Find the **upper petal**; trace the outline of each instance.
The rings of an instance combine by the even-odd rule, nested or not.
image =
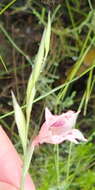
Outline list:
[[[45,113],[45,115],[46,123],[47,127],[51,128],[49,127],[63,127],[67,129],[69,129],[73,127],[75,125],[77,117],[78,117],[79,112],[77,112],[71,111],[71,110],[65,113],[63,113],[60,115],[52,115],[48,108],[46,108]]]
[[[53,115],[47,107],[45,110],[45,119],[47,127],[52,127],[50,126],[54,125],[58,126],[60,121],[60,126],[62,122],[63,124],[63,118],[62,120],[63,114],[59,115]],[[57,125],[56,123],[57,121]],[[61,116],[62,116],[62,117],[61,118]]]
[[[52,114],[48,108],[46,106],[45,111],[45,120],[47,121],[51,119],[53,115]]]

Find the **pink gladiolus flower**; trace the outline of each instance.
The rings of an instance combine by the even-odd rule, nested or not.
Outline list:
[[[18,154],[8,137],[0,125],[0,190],[19,190],[21,177],[22,167],[22,162]],[[35,190],[34,184],[33,183],[29,175],[27,175],[25,185],[25,190]]]
[[[76,143],[76,144],[80,142],[77,141],[87,141],[79,130],[73,128],[76,122],[77,117],[79,113],[80,112],[69,111],[60,115],[52,115],[52,114],[47,107],[45,111],[45,121],[41,128],[39,133],[37,137],[35,137],[35,138],[32,143],[33,143],[34,146],[40,144],[45,143],[58,144],[66,140]]]

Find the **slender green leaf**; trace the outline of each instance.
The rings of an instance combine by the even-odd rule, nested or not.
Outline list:
[[[25,141],[26,143],[25,139],[26,135],[26,123],[24,115],[18,103],[17,102],[17,101],[13,92],[12,91],[12,96],[14,109],[15,115],[15,119],[17,126],[19,134],[23,148],[24,151],[25,149],[25,145],[26,147]]]

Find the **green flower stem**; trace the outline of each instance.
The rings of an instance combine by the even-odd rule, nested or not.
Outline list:
[[[56,147],[56,151],[55,164],[56,168],[57,182],[57,187],[59,190],[60,182],[60,176],[59,163],[59,145],[57,143]]]
[[[66,184],[68,184],[69,176],[70,170],[71,156],[73,145],[71,141],[69,148],[69,152],[68,157],[67,166],[66,179]],[[82,99],[79,106],[78,111],[81,111],[82,108],[85,100],[86,94],[86,92],[84,92]]]
[[[21,181],[20,190],[24,190],[25,180],[27,174],[30,164],[33,154],[34,150],[34,146],[32,145],[31,144],[28,148],[27,150],[26,148],[26,153],[25,154],[23,167],[22,172]]]
[[[70,170],[70,166],[71,158],[72,146],[74,144],[70,143],[69,150],[68,160],[67,164],[67,168],[66,179],[66,183],[68,183],[69,174]]]

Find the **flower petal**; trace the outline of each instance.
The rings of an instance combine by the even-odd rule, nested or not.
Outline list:
[[[87,141],[86,137],[85,139],[81,132],[77,129],[71,129],[73,130],[69,131],[65,137],[65,140],[68,140],[76,144],[80,143],[79,142],[79,141],[83,141],[86,142]]]
[[[46,107],[45,110],[45,119],[47,124],[47,126],[52,119],[53,119],[53,116],[49,109]]]
[[[85,139],[82,133],[77,129],[73,129],[72,132],[72,134],[75,138],[76,139],[80,141],[82,141],[87,142],[87,141],[86,137]]]

